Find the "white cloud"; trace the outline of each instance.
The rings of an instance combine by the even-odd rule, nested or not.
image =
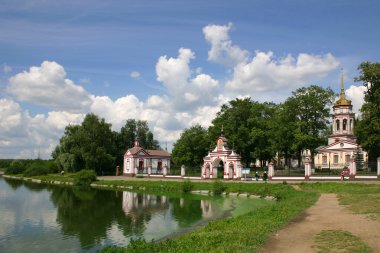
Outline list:
[[[132,93],[114,100],[109,97],[92,94],[66,77],[64,67],[55,62],[44,61],[41,65],[10,77],[6,91],[18,100],[49,107],[46,112],[32,116],[17,103],[11,99],[0,99],[0,158],[11,157],[34,158],[40,153],[42,157],[48,158],[68,124],[79,124],[88,112],[93,112],[113,125],[113,130],[119,131],[127,119],[147,120],[156,139],[163,143],[168,142],[169,147],[178,139],[182,130],[196,124],[200,124],[207,127],[220,109],[221,105],[236,97],[250,96],[256,100],[274,97],[280,98],[284,93],[305,84],[310,78],[321,77],[337,67],[338,62],[331,54],[321,55],[299,54],[295,59],[291,55],[280,59],[275,58],[272,52],[259,52],[250,60],[248,52],[233,44],[228,34],[233,25],[229,24],[224,26],[208,25],[203,30],[206,40],[212,45],[207,59],[230,67],[232,75],[226,84],[205,73],[201,67],[191,68],[190,64],[196,55],[191,49],[180,48],[176,57],[162,56],[158,59],[155,68],[158,82],[166,89],[163,95],[148,94],[148,98],[144,102]],[[347,97],[353,100],[354,106],[362,100],[358,96],[361,88],[352,86],[347,91]],[[133,78],[139,78],[141,73],[134,71],[129,74]],[[80,79],[78,83],[88,83],[90,79]]]
[[[349,89],[346,90],[346,95],[348,99],[352,101],[353,106],[353,110],[356,114],[357,116],[360,112],[360,110],[364,102],[364,92],[368,91],[366,90],[368,89],[364,86],[357,86],[351,85]]]
[[[9,131],[19,125],[21,121],[21,117],[20,108],[19,104],[11,100],[7,99],[0,99],[0,133],[8,132]]]
[[[211,44],[211,48],[208,52],[208,59],[215,62],[229,66],[234,66],[241,62],[245,62],[248,56],[248,52],[233,44],[229,37],[229,32],[232,27],[231,22],[227,25],[209,25],[204,27],[203,32],[207,41]]]
[[[178,58],[169,58],[165,56],[160,57],[156,65],[157,80],[162,82],[168,93],[173,99],[173,109],[183,111],[183,110],[188,111],[196,110],[197,107],[207,105],[213,105],[216,103],[215,98],[219,93],[219,82],[206,74],[199,73],[200,69],[198,68],[193,72],[189,66],[190,60],[195,58],[194,54],[190,49],[180,48]],[[192,79],[192,73],[198,74]]]
[[[258,92],[278,91],[280,89],[287,91],[291,90],[305,84],[309,79],[317,77],[322,77],[326,75],[331,71],[338,67],[339,63],[332,54],[320,55],[311,55],[303,53],[298,55],[297,59],[295,59],[290,55],[281,59],[275,59],[273,56],[273,52],[263,52],[257,51],[251,62],[247,63],[241,63],[235,66],[232,79],[226,83],[226,88],[233,91],[242,92],[253,95]]]
[[[66,78],[66,73],[63,67],[56,62],[44,61],[40,67],[32,67],[27,71],[17,74],[9,79],[9,84],[6,89],[9,93],[13,95],[19,100],[27,102],[46,106],[52,110],[83,111],[88,109],[91,101],[89,95],[83,87],[76,85],[70,80]]]
[[[132,77],[134,79],[139,79],[141,75],[138,71],[133,71],[130,73],[130,77]]]

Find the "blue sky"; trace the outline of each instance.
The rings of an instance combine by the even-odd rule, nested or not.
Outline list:
[[[378,49],[380,20],[378,16],[380,5],[378,1],[255,1],[89,1],[1,0],[0,5],[0,111],[0,158],[18,157],[33,158],[38,152],[47,159],[62,134],[65,125],[79,123],[87,112],[94,112],[113,124],[114,130],[118,130],[128,117],[147,120],[157,139],[162,143],[173,144],[183,129],[197,123],[207,126],[218,110],[220,105],[235,97],[250,96],[255,100],[281,102],[299,87],[314,84],[331,87],[338,93],[340,69],[344,69],[347,95],[358,109],[362,102],[363,87],[352,81],[358,74],[356,68],[363,61],[379,61]]]

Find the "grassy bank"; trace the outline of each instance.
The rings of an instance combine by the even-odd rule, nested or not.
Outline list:
[[[348,205],[349,209],[358,214],[363,214],[367,215],[370,219],[380,220],[380,185],[376,184],[361,184],[339,183],[316,183],[310,184],[306,183],[302,183],[301,186],[305,190],[323,193],[337,193],[339,201],[341,205]]]

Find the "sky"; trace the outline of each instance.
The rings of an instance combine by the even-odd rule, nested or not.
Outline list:
[[[211,0],[207,1],[151,0],[128,1],[74,0],[58,1],[36,0],[0,0],[0,159],[11,158],[50,158],[67,125],[80,124],[87,113],[94,113],[112,124],[112,130],[119,131],[128,119],[146,120],[161,146],[171,148],[183,130],[197,124],[208,127],[222,105],[235,98],[251,97],[253,101],[282,103],[298,88],[313,85],[332,88],[338,94],[340,90],[340,73],[343,68],[346,95],[353,103],[354,111],[358,112],[363,102],[364,85],[353,80],[359,74],[357,67],[363,61],[378,62],[380,57],[379,48],[380,34],[376,31],[380,24],[380,2],[375,0],[308,0],[265,0]]]

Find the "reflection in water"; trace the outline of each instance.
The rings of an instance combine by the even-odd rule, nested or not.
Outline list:
[[[171,197],[131,192],[120,192],[92,189],[46,185],[24,182],[17,180],[5,180],[0,176],[0,252],[90,252],[94,252],[107,244],[126,245],[131,238],[141,238],[157,240],[177,233],[181,233],[206,222],[234,212],[237,205],[245,204],[251,210],[257,204],[251,199],[197,197],[185,196]]]

